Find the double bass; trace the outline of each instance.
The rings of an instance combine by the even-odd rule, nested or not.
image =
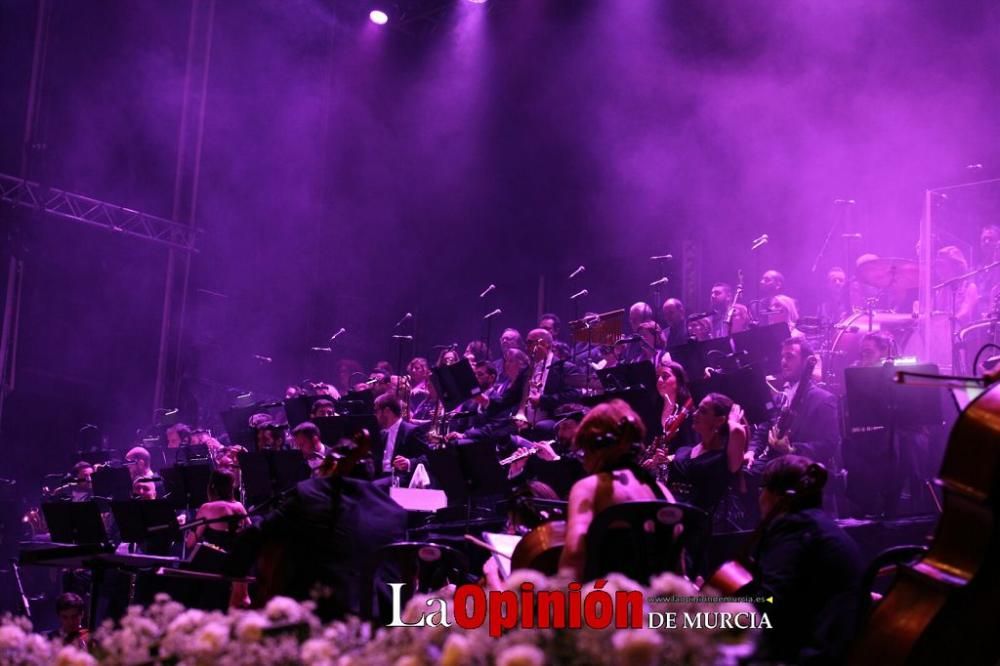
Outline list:
[[[859,639],[849,663],[875,666],[933,664],[996,664],[1000,658],[1000,614],[996,609],[1000,593],[1000,412],[1000,384],[994,383],[965,408],[953,427],[937,483],[943,496],[942,513],[930,549],[917,561],[900,567],[893,583],[872,614]]]

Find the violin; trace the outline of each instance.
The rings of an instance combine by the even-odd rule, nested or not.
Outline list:
[[[885,666],[889,664],[995,664],[1000,658],[1000,615],[996,611],[996,601],[1000,592],[1000,519],[998,515],[1000,490],[1000,384],[993,384],[966,407],[953,427],[937,482],[943,494],[943,510],[930,549],[917,561],[900,567],[890,588],[875,609],[855,646],[850,664]]]

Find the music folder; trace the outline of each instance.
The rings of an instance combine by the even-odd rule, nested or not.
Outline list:
[[[102,544],[110,541],[101,512],[101,507],[96,500],[83,502],[61,502],[43,503],[41,507],[53,542],[73,544]]]
[[[481,390],[471,365],[466,362],[460,362],[452,365],[444,365],[435,367],[432,371],[431,379],[445,408],[450,411],[454,409],[470,398],[479,394]]]
[[[141,543],[152,537],[169,541],[176,540],[179,535],[179,526],[175,510],[167,500],[137,500],[115,501],[111,502],[111,509],[117,523],[122,541],[132,543]]]

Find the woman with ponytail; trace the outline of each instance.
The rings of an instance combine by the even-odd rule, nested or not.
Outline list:
[[[801,664],[842,664],[858,623],[860,608],[860,585],[863,569],[857,545],[822,508],[823,490],[827,480],[827,470],[821,465],[801,456],[788,454],[770,462],[763,470],[759,501],[763,518],[750,554],[752,582],[738,593],[773,600],[761,604],[759,610],[767,613],[773,629],[763,632],[759,656],[767,661]]]

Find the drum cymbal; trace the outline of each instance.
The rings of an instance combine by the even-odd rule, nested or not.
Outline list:
[[[867,260],[857,266],[857,275],[861,281],[871,286],[881,289],[891,289],[900,290],[918,287],[919,269],[917,262],[907,259],[900,258],[882,257]]]

